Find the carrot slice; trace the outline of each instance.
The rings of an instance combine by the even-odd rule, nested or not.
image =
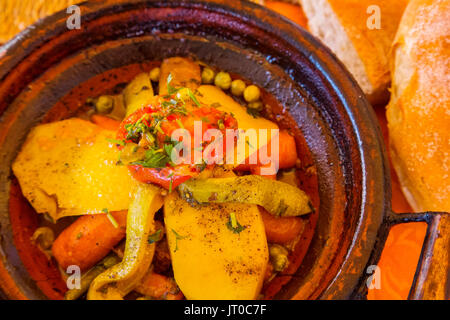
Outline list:
[[[146,274],[141,283],[135,290],[140,293],[147,296],[157,299],[172,300],[180,300],[184,298],[183,294],[181,292],[177,286],[174,280],[163,275],[158,274],[151,271]]]
[[[286,244],[294,240],[297,236],[301,234],[305,227],[306,222],[302,219],[297,217],[276,217],[267,212],[263,207],[259,207],[262,217],[264,223],[267,240],[270,242],[280,244]]]
[[[298,158],[295,139],[289,132],[285,130],[281,130],[279,133],[279,151],[278,153],[279,169],[287,169],[291,168],[295,166]],[[258,164],[248,164],[247,158],[246,163],[241,164],[234,169],[237,171],[251,171],[255,174],[259,174],[261,168],[266,166],[270,166],[270,164],[262,164],[259,158],[259,153],[266,154],[269,156],[272,156],[271,145],[270,143],[262,147],[258,152]]]
[[[114,226],[109,217],[105,214],[84,215],[79,218],[62,232],[53,243],[52,252],[59,265],[65,270],[69,265],[76,265],[80,267],[81,271],[86,271],[107,255],[112,249],[116,245],[125,237],[127,211],[119,211],[110,213],[119,226]]]
[[[101,127],[107,130],[115,131],[119,130],[120,122],[111,118],[104,116],[95,114],[91,116],[91,121]]]

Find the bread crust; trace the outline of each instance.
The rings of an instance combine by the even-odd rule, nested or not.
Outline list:
[[[450,211],[450,94],[449,90],[450,76],[450,0],[411,0],[401,21],[394,43],[390,61],[393,77],[390,103],[387,110],[387,115],[390,140],[390,149],[393,163],[408,201],[415,211]]]
[[[361,82],[362,75],[355,74],[351,67],[347,65],[347,67],[353,73],[368,97],[372,104],[376,105],[384,103],[387,103],[389,97],[388,88],[390,81],[389,62],[388,57],[395,34],[403,12],[409,0],[327,0],[355,49],[365,69],[365,77],[369,80],[370,86],[364,86]],[[374,4],[380,8],[381,29],[368,29],[368,20],[373,13],[367,9]],[[336,55],[342,60],[348,52],[342,49],[334,50]],[[316,0],[299,0],[304,7],[313,5]],[[311,12],[305,11],[306,15],[310,18]],[[324,21],[321,23],[330,23],[330,21]],[[310,26],[310,30],[314,30],[313,26]],[[327,44],[331,47],[336,45]]]

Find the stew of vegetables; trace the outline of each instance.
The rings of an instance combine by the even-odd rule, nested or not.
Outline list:
[[[64,299],[140,299],[265,299],[265,287],[296,264],[294,250],[305,228],[305,221],[315,210],[309,194],[299,188],[301,184],[296,173],[300,163],[294,136],[265,115],[271,101],[262,89],[235,75],[187,58],[173,57],[153,65],[151,69],[137,75],[117,93],[88,98],[86,102],[90,109],[78,117],[41,124],[32,129],[11,168],[25,197],[37,213],[49,221],[35,230],[32,240],[49,259],[56,262],[68,288]],[[73,270],[79,270],[79,278],[74,281]],[[65,220],[65,228],[54,228]]]

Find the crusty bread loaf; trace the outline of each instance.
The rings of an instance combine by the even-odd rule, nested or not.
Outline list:
[[[0,44],[6,42],[25,28],[38,20],[57,11],[65,9],[71,5],[83,1],[81,0],[0,0]]]
[[[391,100],[387,111],[391,156],[407,199],[416,211],[450,211],[450,48],[450,0],[411,0],[401,21],[393,46],[391,59],[392,75],[393,75]]]
[[[346,66],[353,75],[373,105],[387,102],[389,95],[387,90],[390,80],[388,56],[400,19],[408,0],[299,0],[308,19],[308,26],[310,31],[327,45]],[[374,12],[367,9],[374,5],[378,6],[380,15],[380,29],[369,29]]]

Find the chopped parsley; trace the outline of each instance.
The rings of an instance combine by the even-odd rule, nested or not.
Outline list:
[[[133,165],[140,165],[147,168],[163,168],[168,165],[172,165],[171,157],[173,149],[181,142],[171,140],[167,138],[162,148],[155,146],[147,150],[146,150],[144,159],[130,163]]]
[[[279,217],[280,216],[281,216],[285,213],[288,208],[288,207],[282,198],[281,201],[280,201],[275,213],[275,215]]]
[[[190,89],[188,89],[188,93],[191,99],[197,106],[198,107],[200,107],[200,104],[195,96]]]
[[[150,235],[149,235],[148,239],[148,243],[151,244],[157,242],[161,240],[163,236],[161,228],[160,230],[159,228],[156,232]]]
[[[168,95],[171,96],[178,92],[181,88],[176,88],[171,85],[171,82],[173,78],[172,74],[171,73],[168,75],[167,82],[167,87]]]
[[[102,209],[102,212],[106,214],[107,217],[114,227],[117,228],[119,227],[119,225],[115,219],[111,214],[107,208],[103,208],[105,209]]]
[[[122,146],[125,146],[125,142],[122,140],[115,139],[111,139],[107,138],[106,140],[111,143]]]
[[[254,118],[262,117],[261,116],[260,111],[256,109],[252,108],[248,108],[247,106],[246,110],[247,108],[247,113],[253,117]]]
[[[173,182],[172,176],[174,175],[173,171],[168,177],[168,178],[172,178],[170,180],[169,188],[168,192],[170,193],[172,192]]]
[[[125,129],[127,132],[126,140],[129,140],[135,143],[138,143],[143,134],[144,134],[150,130],[150,128],[147,124],[143,122],[144,118],[140,118],[136,123],[132,124],[125,124]]]
[[[176,241],[175,244],[175,248],[174,252],[176,252],[178,249],[178,240],[182,240],[188,238],[188,236],[182,236],[177,233],[174,229],[171,229],[171,230],[175,236]]]
[[[229,218],[229,220],[226,225],[228,229],[234,233],[238,234],[243,231],[246,227],[241,225],[237,220],[234,212],[231,212]]]
[[[196,166],[198,171],[201,172],[205,170],[207,166],[207,162],[206,164],[205,159],[204,161],[203,159],[201,164],[197,164]]]
[[[147,150],[145,154],[145,158],[143,160],[135,161],[130,164],[135,165],[140,165],[147,168],[164,168],[170,161],[170,156],[166,154],[168,153],[162,152],[161,153],[161,149],[152,149],[154,148]]]
[[[225,127],[224,123],[222,119],[219,119],[217,123],[218,127],[220,130],[224,130],[225,128]]]

